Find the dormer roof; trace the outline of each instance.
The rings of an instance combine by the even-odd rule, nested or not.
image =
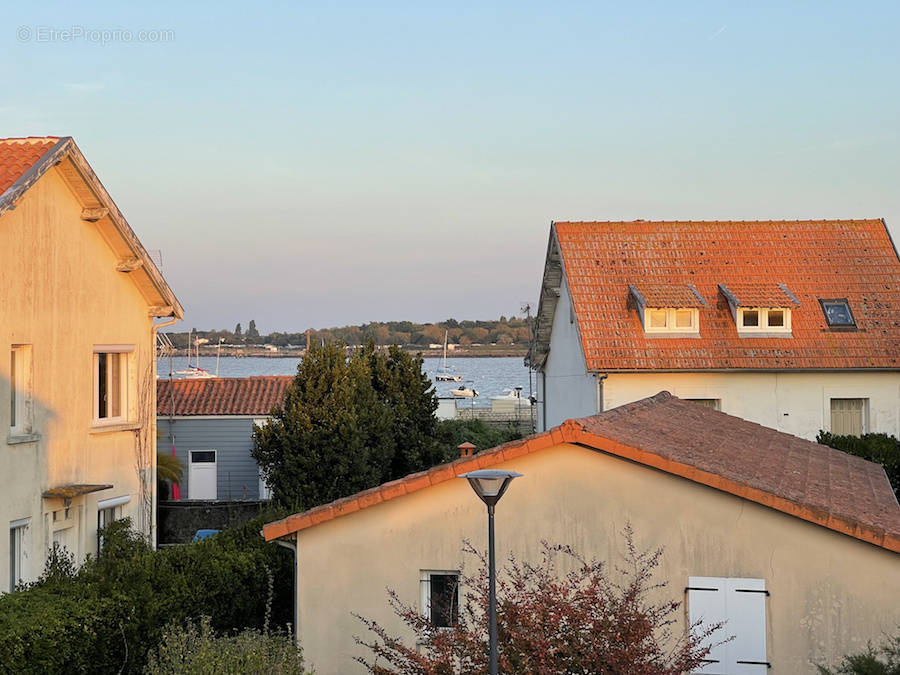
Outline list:
[[[900,259],[882,219],[861,220],[556,222],[552,223],[537,319],[535,346],[528,360],[541,369],[549,352],[553,316],[560,293],[569,292],[588,372],[628,372],[697,370],[900,370]],[[647,305],[689,300],[688,289],[693,287],[708,304],[693,305],[699,313],[699,336],[659,339],[646,335],[634,306],[639,295]],[[740,307],[781,307],[791,310],[791,332],[781,336],[740,336],[723,287]],[[856,323],[853,330],[838,331],[827,323],[819,299],[846,298]]]

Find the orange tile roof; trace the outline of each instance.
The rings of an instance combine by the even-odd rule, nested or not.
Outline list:
[[[786,289],[774,283],[761,283],[733,282],[729,284],[720,284],[721,288],[726,289],[731,296],[735,298],[738,307],[789,308],[795,306],[795,298],[791,297]]]
[[[30,137],[26,138],[16,138],[0,139],[0,195],[9,188],[41,158],[49,149],[59,141],[59,137]]]
[[[702,307],[707,303],[692,286],[681,284],[664,284],[642,283],[631,287],[637,290],[637,294],[645,306],[651,308],[685,308]]]
[[[576,444],[654,468],[760,504],[900,554],[900,507],[881,466],[833,449],[662,393],[581,420],[570,420],[549,431],[421,472],[265,525],[263,532],[267,542],[341,516],[450,480],[466,472],[489,467],[565,443]]]
[[[682,222],[561,222],[551,225],[551,245],[555,237],[571,292],[588,371],[695,370],[724,369],[900,369],[900,260],[882,220],[832,220],[822,221]],[[645,337],[639,317],[629,302],[629,284],[640,288],[660,284],[693,284],[710,305],[700,308],[700,338]],[[792,337],[739,337],[720,284],[735,291],[742,302],[773,302],[792,308]],[[818,298],[847,298],[858,326],[858,331],[833,332],[826,323]],[[779,283],[800,303],[794,305]],[[537,352],[547,347],[540,338]]]
[[[237,415],[268,415],[272,408],[282,403],[286,391],[294,378],[290,376],[259,376],[242,378],[217,378],[190,380],[184,379],[175,380],[157,379],[157,416]]]

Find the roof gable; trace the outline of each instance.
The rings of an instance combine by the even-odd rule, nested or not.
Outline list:
[[[285,393],[293,380],[293,376],[259,376],[242,378],[222,378],[171,380],[161,379],[157,381],[157,416],[268,415],[274,407],[282,404]]]
[[[453,479],[466,472],[493,466],[520,456],[570,443],[616,456],[720,490],[887,549],[900,553],[900,508],[881,466],[821,445],[682,400],[664,391],[658,395],[587,418],[568,421],[552,430],[409,476],[264,526],[265,539],[277,539],[328,520]]]
[[[99,180],[71,137],[45,137],[21,139],[0,139],[0,218],[7,211],[14,209],[18,200],[46,173],[55,167],[82,207],[81,220],[93,224],[119,259],[116,271],[129,274],[147,301],[150,315],[183,318],[184,310],[132,229]]]
[[[553,223],[537,322],[534,364],[541,368],[549,351],[552,318],[559,289],[547,283],[565,272],[588,370],[598,372],[662,370],[789,369],[900,369],[900,262],[883,220],[831,220],[827,221],[627,222]],[[645,335],[637,312],[634,291],[670,297],[673,289],[692,286],[707,304],[698,303],[700,338],[666,339]],[[736,299],[743,306],[779,306],[791,309],[792,336],[739,337],[728,303]],[[847,298],[857,322],[857,331],[832,331],[817,300],[821,298]]]

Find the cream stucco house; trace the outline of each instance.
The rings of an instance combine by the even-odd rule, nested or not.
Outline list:
[[[182,308],[136,236],[71,138],[0,139],[0,375],[0,527],[0,592],[37,577],[53,544],[64,546],[79,560],[98,551],[98,526],[129,515],[137,528],[153,539],[155,510],[155,329],[183,316]]]
[[[900,509],[882,467],[836,450],[661,393],[581,420],[571,420],[547,432],[446,464],[264,526],[264,537],[295,549],[297,630],[307,664],[323,675],[364,672],[352,657],[367,655],[353,640],[366,632],[352,612],[376,620],[393,634],[411,636],[389,608],[385,588],[394,589],[402,602],[418,607],[439,626],[449,618],[432,611],[432,589],[453,587],[464,564],[463,539],[486,551],[486,510],[459,474],[476,469],[500,468],[521,472],[496,508],[498,561],[513,553],[521,561],[538,561],[542,541],[570,545],[585,556],[616,562],[623,551],[622,529],[630,522],[641,548],[665,547],[659,576],[668,583],[666,597],[685,602],[682,620],[724,620],[733,641],[714,650],[704,673],[781,674],[814,673],[816,663],[835,663],[842,655],[897,632],[900,617]]]
[[[830,221],[676,222],[553,222],[543,276],[534,349],[528,360],[537,373],[538,429],[547,429],[569,418],[593,414],[664,390],[791,434],[814,440],[819,430],[848,434],[875,432],[900,435],[900,259],[882,220]]]

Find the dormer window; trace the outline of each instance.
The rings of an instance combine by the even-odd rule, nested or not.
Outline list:
[[[739,307],[738,312],[738,333],[755,333],[759,332],[766,333],[791,333],[791,327],[790,319],[791,310],[787,308],[747,308]]]
[[[639,315],[645,335],[668,334],[699,335],[699,307],[705,306],[706,302],[693,285],[643,284],[639,286],[629,285],[629,292]]]
[[[747,337],[792,337],[790,304],[799,305],[799,301],[784,284],[765,284],[740,283],[736,284],[719,284],[719,290],[728,301],[738,334]]]

